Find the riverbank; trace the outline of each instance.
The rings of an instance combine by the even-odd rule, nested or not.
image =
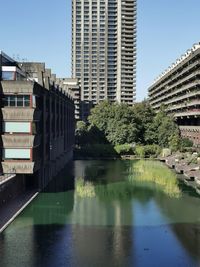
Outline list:
[[[166,157],[162,157],[161,156],[160,161],[166,162],[165,163],[169,168],[174,169],[177,174],[181,174],[183,175],[183,179],[182,179],[186,185],[193,187],[199,194],[200,192],[200,160],[197,153],[189,154],[179,153],[177,153]]]

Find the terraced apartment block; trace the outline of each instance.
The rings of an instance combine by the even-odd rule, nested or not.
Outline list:
[[[193,141],[194,145],[200,146],[200,43],[197,43],[183,55],[156,79],[152,86],[150,86],[148,90],[149,94],[149,99],[150,103],[155,111],[158,111],[162,104],[164,105],[168,113],[172,115],[176,121],[180,129],[182,137],[187,137]]]

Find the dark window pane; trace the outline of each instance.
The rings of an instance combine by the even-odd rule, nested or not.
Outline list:
[[[15,106],[16,104],[15,103],[16,97],[14,96],[10,96],[10,106]]]
[[[17,106],[22,107],[23,107],[23,96],[17,96]]]
[[[3,100],[4,106],[9,106],[9,96],[5,96]]]
[[[30,106],[30,96],[29,95],[25,95],[24,98],[24,106],[27,106],[25,107]]]

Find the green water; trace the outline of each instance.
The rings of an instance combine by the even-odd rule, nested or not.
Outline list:
[[[200,198],[195,192],[178,181],[176,175],[160,162],[146,161],[76,161],[70,165],[50,184],[48,188],[35,199],[24,211],[0,236],[0,267],[38,267],[42,266],[47,267],[67,266],[72,267],[94,267],[98,266],[109,267],[150,266],[154,267],[195,266],[200,266]]]

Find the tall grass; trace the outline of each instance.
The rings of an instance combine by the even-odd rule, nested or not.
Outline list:
[[[143,182],[151,182],[159,186],[168,196],[173,197],[179,197],[181,194],[181,190],[179,189],[178,182],[177,178],[175,173],[174,173],[169,169],[167,167],[156,161],[151,161],[139,160],[132,165],[132,174],[130,174],[128,178],[129,182],[135,182],[135,180],[137,180]]]
[[[82,198],[88,197],[92,198],[90,197],[95,197],[96,193],[95,195],[95,188],[92,182],[87,181],[86,183],[82,177],[81,179],[81,177],[76,180],[76,195]]]
[[[181,191],[178,186],[178,182],[175,174],[165,166],[160,163],[161,162],[140,160],[133,163],[129,170],[129,174],[125,180],[123,181],[113,183],[101,184],[96,184],[91,181],[86,181],[82,178],[78,178],[76,182],[76,195],[82,198],[88,197],[91,198],[97,196],[102,199],[125,199],[129,198],[134,195],[135,192],[138,191],[138,188],[148,188],[155,191],[156,190],[162,191],[170,197],[175,197],[177,198],[181,196]]]

